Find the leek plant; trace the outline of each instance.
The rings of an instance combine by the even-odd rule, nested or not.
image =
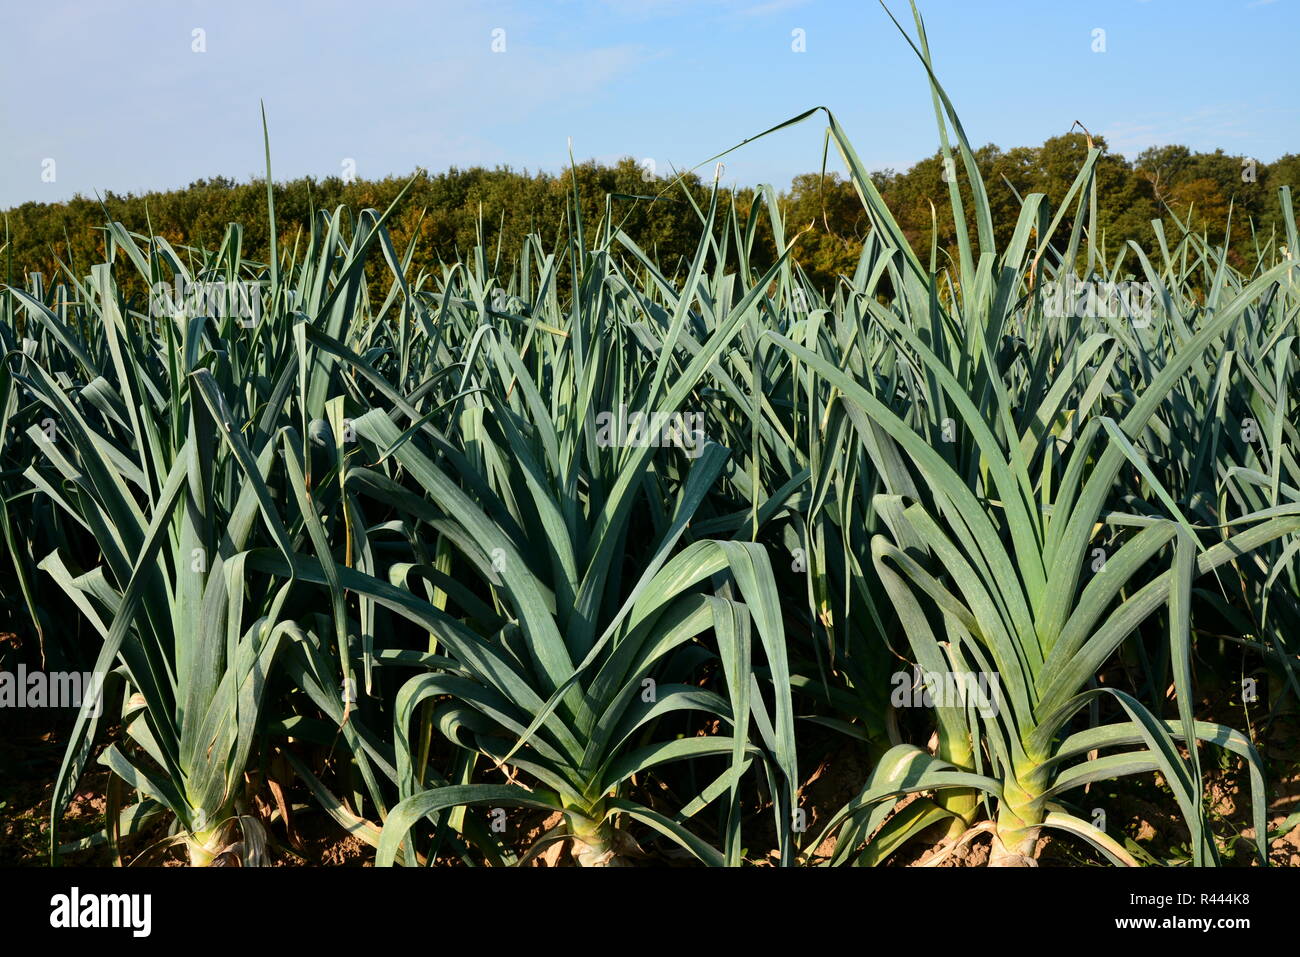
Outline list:
[[[1205,385],[1225,337],[1286,327],[1296,301],[1277,292],[1289,264],[1262,267],[1249,281],[1234,282],[1220,260],[1197,326],[1146,263],[1146,273],[1159,292],[1155,316],[1044,316],[1044,282],[1064,282],[1081,258],[1094,264],[1093,235],[1080,252],[1096,149],[1053,217],[1038,194],[1026,197],[1009,247],[994,249],[985,187],[949,99],[931,73],[944,153],[951,157],[944,118],[951,120],[971,195],[979,255],[965,232],[965,203],[955,183],[951,199],[959,226],[956,276],[923,264],[902,235],[834,121],[829,128],[871,213],[895,296],[889,304],[862,296],[863,335],[836,339],[824,332],[813,349],[773,330],[767,334],[836,395],[878,464],[881,488],[872,502],[889,531],[872,539],[872,564],[894,603],[916,661],[930,674],[978,672],[995,677],[1000,696],[991,718],[965,701],[937,706],[938,740],[935,754],[901,743],[885,755],[861,793],[831,823],[863,817],[841,837],[870,835],[887,818],[898,795],[922,790],[978,794],[989,808],[993,864],[1030,863],[1043,826],[1081,835],[1117,863],[1133,860],[1114,839],[1061,806],[1061,796],[1091,781],[1156,770],[1166,779],[1191,832],[1194,860],[1211,864],[1217,852],[1205,826],[1197,742],[1209,742],[1243,756],[1249,765],[1258,851],[1264,857],[1263,767],[1249,738],[1224,726],[1194,720],[1191,663],[1193,582],[1300,529],[1295,507],[1273,503],[1196,525],[1188,517],[1202,474],[1234,470],[1231,448],[1204,449],[1219,427],[1213,419],[1197,424],[1212,435],[1174,432],[1169,423]],[[1145,620],[1163,608],[1177,694],[1178,720],[1163,720],[1130,693],[1095,683],[1097,671]],[[1143,448],[1152,434],[1199,457],[1192,479],[1172,488],[1152,470],[1157,450]],[[888,341],[903,387],[886,394],[879,376],[849,374],[867,363],[860,345],[873,332]],[[1103,696],[1115,700],[1126,720],[1074,728],[1073,720]],[[1074,196],[1080,199],[1072,233],[1059,249],[1051,241]],[[1125,530],[1119,546],[1090,566],[1090,553],[1104,532]],[[918,15],[919,55],[929,70],[923,25]],[[1131,387],[1116,390],[1114,369],[1123,369]]]
[[[107,693],[124,683],[119,716],[130,742],[110,745],[99,759],[148,801],[169,809],[192,864],[208,864],[231,846],[232,823],[241,818],[244,768],[258,739],[260,706],[281,638],[297,626],[277,615],[289,589],[247,575],[243,555],[259,521],[259,500],[233,455],[223,454],[216,435],[233,424],[217,420],[197,397],[190,374],[211,361],[227,396],[234,396],[238,363],[228,359],[235,319],[222,329],[203,316],[131,314],[107,264],[93,267],[88,282],[76,284],[82,324],[95,330],[84,337],[34,296],[16,292],[31,325],[45,328],[77,361],[77,367],[54,378],[36,358],[25,359],[13,374],[41,402],[49,427],[30,426],[28,436],[43,458],[26,469],[25,477],[93,541],[94,549],[58,546],[38,562],[103,638],[94,667]],[[84,702],[56,787],[51,841],[56,850],[57,823],[84,766],[105,701]],[[123,248],[148,281],[165,268],[196,282],[175,252],[161,239],[150,241],[148,258],[119,224],[109,226],[110,252]],[[251,853],[261,842],[246,830],[242,847]],[[273,425],[277,408],[269,407],[262,429]],[[268,391],[274,380],[257,376]],[[221,256],[206,268],[221,270]]]
[[[614,196],[587,222],[577,193],[552,247],[533,235],[514,262],[502,263],[483,237],[457,261],[432,264],[388,234],[395,210],[316,210],[298,234],[281,237],[268,185],[269,256],[252,260],[234,223],[215,249],[180,247],[108,222],[104,262],[5,290],[0,320],[0,575],[5,603],[60,660],[92,660],[105,694],[82,705],[55,787],[50,842],[92,756],[113,772],[104,841],[141,840],[161,817],[193,865],[265,862],[295,806],[282,789],[297,782],[337,827],[373,847],[377,864],[525,864],[563,840],[579,865],[609,866],[645,856],[713,864],[881,863],[921,835],[940,835],[943,854],[987,834],[993,865],[1033,864],[1045,829],[1085,842],[1111,863],[1137,863],[1120,836],[1096,826],[1076,795],[1089,783],[1157,772],[1187,825],[1193,861],[1213,865],[1225,855],[1204,802],[1206,748],[1237,755],[1249,775],[1256,851],[1265,860],[1265,785],[1255,735],[1197,717],[1206,657],[1228,643],[1269,673],[1273,716],[1300,690],[1300,471],[1295,456],[1297,269],[1293,198],[1280,191],[1287,236],[1260,238],[1258,262],[1236,267],[1187,220],[1153,222],[1157,248],[1108,249],[1097,224],[1096,147],[1063,197],[1023,196],[1008,240],[996,242],[987,185],[931,61],[920,15],[913,46],[930,79],[956,232],[955,248],[913,248],[833,115],[826,124],[871,220],[858,267],[831,289],[816,289],[798,266],[798,238],[771,188],[729,197],[672,184],[656,197]],[[842,809],[811,807],[801,776],[813,728],[844,734],[872,769]],[[689,203],[701,234],[690,261],[666,265],[624,231],[628,203]],[[935,706],[899,713],[890,688],[914,666],[931,682]],[[1146,291],[1113,311],[1081,306],[1067,292],[1081,283]],[[950,674],[989,679],[991,700],[948,699],[932,681]],[[532,842],[500,826],[508,811],[558,821]],[[157,288],[221,289],[216,301],[158,303]],[[52,628],[73,610],[87,634]],[[255,316],[229,308],[252,288]]]
[[[665,310],[642,295],[624,301],[605,290],[634,287],[603,249],[584,261],[571,311],[529,309],[528,317],[487,315],[483,278],[465,269],[463,299],[477,319],[459,334],[469,341],[457,376],[456,443],[431,424],[453,416],[434,412],[401,429],[391,413],[372,409],[353,423],[367,454],[388,467],[348,466],[347,481],[361,496],[394,508],[417,555],[447,554],[447,567],[413,562],[390,566],[389,578],[415,592],[417,579],[428,581],[474,628],[438,638],[453,662],[408,680],[396,699],[393,732],[401,797],[384,826],[378,861],[389,864],[414,822],[467,804],[558,809],[564,823],[539,843],[568,837],[580,864],[615,863],[639,847],[618,821],[639,822],[707,864],[741,863],[740,779],[757,759],[764,772],[784,861],[792,860],[791,822],[797,779],[792,708],[780,601],[765,549],[752,542],[708,540],[689,534],[689,527],[727,466],[728,451],[698,430],[625,443],[602,420],[697,408],[700,377],[758,308],[764,281],[712,319],[714,324],[681,370],[671,349],[647,350],[647,338],[681,338],[709,248],[709,210],[704,239],[682,289],[667,290]],[[429,718],[447,738],[501,766],[528,773],[539,785],[449,784],[428,788],[409,730],[416,707],[434,695],[443,698]],[[675,815],[665,815],[630,798],[626,784],[663,763],[711,757],[726,759]],[[721,851],[682,825],[723,796]],[[730,733],[666,736],[679,712],[703,712]],[[722,670],[719,691],[692,683],[692,675],[711,660]],[[754,683],[754,646],[761,647],[770,682]],[[638,331],[619,346],[603,338],[619,326]],[[438,298],[443,319],[456,310],[447,287]],[[616,237],[605,221],[602,246]]]

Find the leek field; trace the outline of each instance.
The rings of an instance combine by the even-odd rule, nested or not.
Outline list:
[[[8,277],[0,296],[0,596],[31,640],[0,651],[2,669],[88,674],[80,705],[47,719],[45,743],[55,750],[38,863],[256,865],[328,862],[315,849],[348,842],[354,863],[408,866],[1264,865],[1298,863],[1295,735],[1300,672],[1300,248],[1290,187],[1275,191],[1285,230],[1254,233],[1244,267],[1194,223],[1156,224],[1156,246],[1110,245],[1099,229],[1094,147],[1065,196],[1023,195],[1010,241],[996,243],[986,183],[946,92],[931,79],[957,243],[910,244],[833,115],[815,110],[782,123],[822,122],[871,223],[859,263],[830,287],[811,282],[793,249],[803,223],[785,222],[770,189],[746,208],[680,191],[610,198],[603,217],[584,217],[575,201],[559,243],[533,236],[513,259],[482,242],[456,262],[435,262],[390,239],[392,209],[318,210],[309,222],[278,222],[268,188],[269,262],[248,257],[238,222],[206,249],[104,223],[102,263],[68,262],[56,277]],[[689,202],[700,239],[690,261],[665,263],[620,228],[627,207]]]

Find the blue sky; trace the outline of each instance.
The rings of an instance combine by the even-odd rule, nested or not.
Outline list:
[[[655,160],[657,170],[688,167],[813,105],[834,110],[869,167],[904,168],[936,148],[932,109],[921,65],[875,0],[555,0],[463,2],[210,0],[47,0],[7,5],[0,15],[0,209],[31,200],[175,187],[219,173],[245,181],[263,168],[258,98],[267,103],[275,179],[340,174],[350,160],[361,177],[475,165],[557,170],[566,163],[568,137],[578,158]],[[1171,141],[1269,160],[1300,149],[1300,113],[1294,80],[1300,0],[922,0],[936,68],[976,144],[1034,145],[1080,121],[1125,155]],[[811,122],[746,147],[727,158],[726,182],[786,186],[793,175],[820,167],[823,127]],[[898,18],[911,27],[906,0],[889,0]],[[1094,52],[1096,29],[1105,30],[1105,52]]]

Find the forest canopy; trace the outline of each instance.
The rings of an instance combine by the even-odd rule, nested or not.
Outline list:
[[[710,185],[697,174],[686,174],[677,185],[667,175],[649,179],[630,157],[610,166],[589,161],[558,174],[500,167],[418,171],[390,229],[399,250],[415,239],[418,257],[453,262],[476,244],[481,229],[485,244],[510,262],[529,233],[537,232],[547,244],[563,241],[567,234],[566,203],[576,188],[587,221],[596,221],[611,203],[615,221],[671,273],[695,251],[700,221],[695,205],[706,203]],[[1093,138],[1103,152],[1097,166],[1100,245],[1111,260],[1129,240],[1150,251],[1157,244],[1152,220],[1164,219],[1166,236],[1179,236],[1185,226],[1219,244],[1227,238],[1234,267],[1253,263],[1257,235],[1262,242],[1282,224],[1277,188],[1300,183],[1300,155],[1290,153],[1269,164],[1224,152],[1196,153],[1183,146],[1152,147],[1131,160],[1106,150],[1104,138]],[[161,235],[174,245],[215,246],[231,221],[245,223],[244,256],[267,259],[264,182],[216,176],[179,189],[135,195],[106,192],[101,199],[81,197],[58,203],[28,202],[5,212],[10,243],[6,260],[12,282],[34,272],[56,277],[60,261],[75,269],[103,258],[102,225],[106,216],[139,233]],[[792,238],[798,231],[797,262],[823,289],[855,268],[870,224],[851,183],[836,172],[801,174],[776,195]],[[999,247],[1011,236],[1023,195],[1041,191],[1051,205],[1061,200],[1083,164],[1088,148],[1088,136],[1074,131],[1032,147],[982,146],[975,155],[986,185]],[[914,248],[927,248],[937,227],[939,249],[955,248],[955,229],[940,152],[903,171],[883,170],[871,175]],[[274,185],[276,210],[282,224],[307,224],[312,209],[387,207],[413,178],[392,176],[376,180],[304,177]],[[721,198],[744,214],[764,196],[756,190],[737,190]],[[279,232],[283,253],[299,239],[289,227]],[[771,254],[771,236],[764,216],[759,247]],[[964,171],[957,163],[955,178],[967,194]],[[696,202],[686,201],[683,185]]]

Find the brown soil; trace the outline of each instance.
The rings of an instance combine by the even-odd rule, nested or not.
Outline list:
[[[48,860],[49,800],[62,756],[64,735],[21,733],[0,735],[0,866],[44,866]],[[1084,816],[1094,807],[1105,811],[1108,831],[1145,863],[1177,863],[1187,861],[1187,833],[1169,789],[1158,774],[1100,783],[1068,796]],[[283,794],[291,810],[292,832],[287,831],[267,788],[259,788],[258,813],[267,824],[273,866],[371,866],[374,851],[358,839],[343,833],[328,816],[316,809],[303,788],[287,786]],[[1262,704],[1243,712],[1243,705],[1219,694],[1199,704],[1198,715],[1253,732],[1266,767],[1267,827],[1275,834],[1289,816],[1300,810],[1300,715],[1286,714],[1267,725]],[[831,816],[860,791],[870,767],[862,745],[832,731],[811,728],[801,741],[801,762],[809,771],[801,789],[808,841],[821,833]],[[1226,866],[1249,866],[1253,860],[1249,778],[1240,760],[1220,760],[1217,750],[1202,746],[1201,759],[1210,816]],[[92,763],[60,829],[63,843],[85,838],[102,828],[109,772]],[[1106,861],[1080,838],[1049,833],[1039,840],[1038,859],[1041,866],[1100,865]],[[558,813],[520,809],[507,815],[506,843],[520,856],[561,820]],[[181,851],[165,845],[165,824],[161,822],[151,832],[124,843],[125,863],[184,867]],[[884,865],[920,867],[940,852],[945,825],[939,825],[902,846]],[[745,830],[751,849],[775,844],[770,806],[747,806]],[[1300,831],[1298,827],[1269,841],[1269,861],[1276,866],[1300,867]],[[987,862],[990,838],[982,833],[948,856],[938,866],[981,866]],[[653,842],[626,863],[644,866],[679,866],[691,863],[661,842]],[[569,840],[550,842],[527,862],[534,867],[574,867]],[[114,858],[105,844],[63,855],[68,864],[111,867]],[[651,806],[670,807],[675,796],[645,788],[639,799]],[[831,853],[836,839],[831,835],[816,850],[816,857]],[[760,858],[750,850],[751,863],[774,864],[774,856]]]

